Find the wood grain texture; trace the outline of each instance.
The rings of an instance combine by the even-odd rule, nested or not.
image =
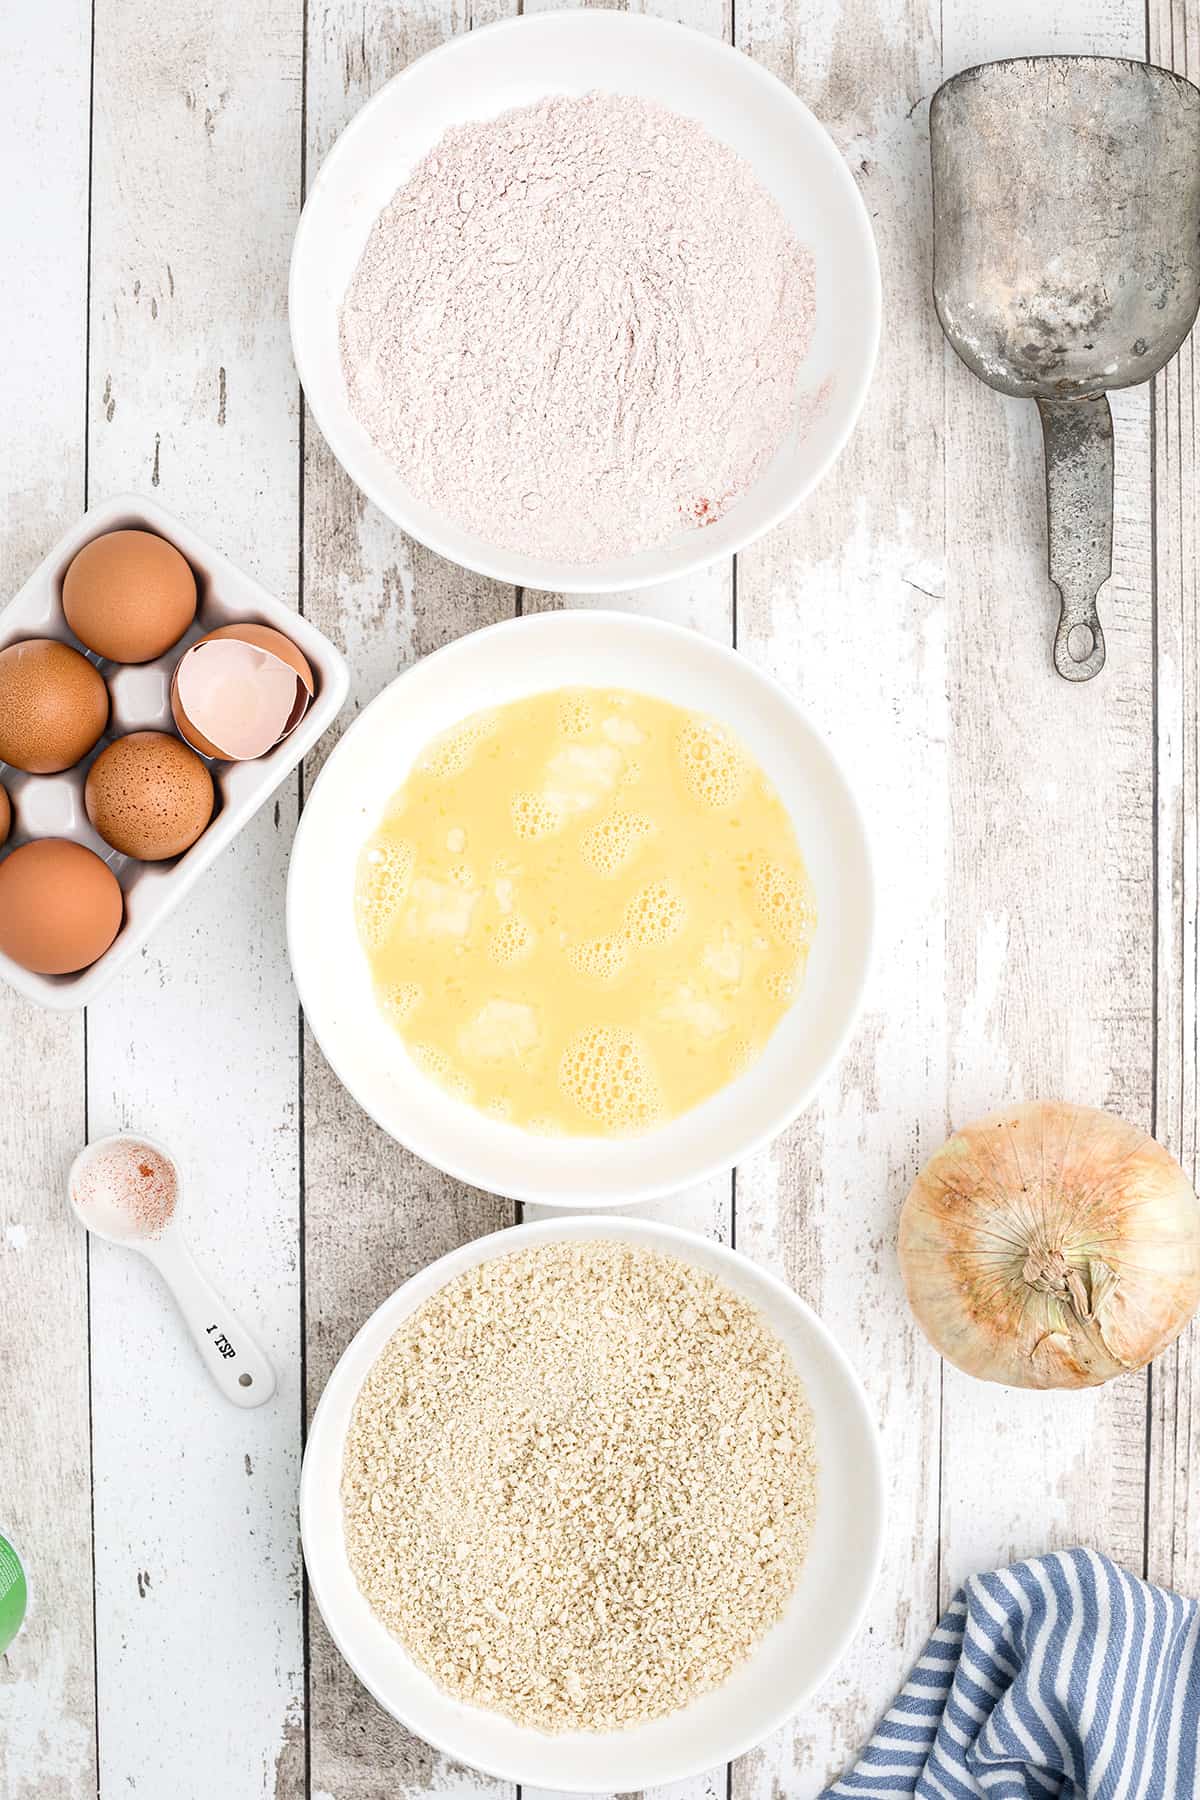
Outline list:
[[[1036,409],[994,395],[946,350],[946,524],[951,766],[947,1023],[949,1038],[948,1123],[952,1126],[1014,1098],[1062,1097],[1109,1107],[1136,1122],[1150,1123],[1152,993],[1148,949],[1152,935],[1149,460],[1145,393],[1124,395],[1118,404],[1114,576],[1101,598],[1110,654],[1100,679],[1072,688],[1054,674],[1049,652],[1058,603],[1046,575],[1044,486]],[[972,1570],[1079,1541],[1140,1568],[1144,1525],[1145,1380],[1141,1376],[1089,1394],[1037,1395],[981,1385],[946,1368],[942,1417],[942,1599]],[[1138,55],[1145,44],[1142,0],[1048,10],[1024,1],[1002,7],[946,6],[943,45],[946,73],[990,57],[1057,50]]]
[[[402,1280],[463,1242],[513,1222],[512,1205],[442,1177],[380,1132],[340,1085],[308,1033],[304,1039],[306,1378],[310,1413],[335,1362],[363,1320]],[[347,653],[354,683],[342,727],[402,668],[449,640],[515,613],[516,592],[452,566],[409,540],[354,489],[309,418],[306,423],[304,470],[304,609]],[[332,1646],[314,1605],[308,1607],[311,1789],[315,1800],[373,1800],[429,1793],[501,1796],[506,1786],[452,1765],[382,1713]],[[412,15],[335,0],[309,20],[306,165],[310,180],[350,117],[387,79],[452,33],[501,15],[438,2]],[[320,764],[314,758],[304,772],[310,784]],[[330,733],[320,748],[326,756],[337,738]]]
[[[724,643],[734,642],[734,560],[724,559],[684,579],[649,589],[630,590],[614,596],[560,595],[525,591],[522,610],[532,612],[565,605],[609,607],[668,620],[706,634]],[[731,1241],[733,1233],[733,1178],[719,1176],[655,1204],[635,1209],[638,1214]],[[732,31],[732,0],[640,0],[626,9],[673,20],[730,42]],[[726,1800],[728,1772],[723,1764],[691,1780],[648,1789],[643,1800]],[[523,1787],[521,1800],[561,1800],[551,1790]],[[523,12],[552,10],[558,0],[524,0]],[[521,1208],[523,1218],[546,1216],[545,1209],[529,1206]],[[617,1800],[608,1790],[596,1793],[593,1800]]]
[[[89,1126],[93,1135],[124,1127],[143,1128],[170,1145],[184,1169],[183,1220],[201,1261],[260,1335],[280,1374],[277,1396],[251,1413],[228,1406],[214,1390],[153,1272],[137,1258],[103,1245],[94,1249],[92,1303],[100,1776],[102,1793],[296,1799],[303,1793],[303,1640],[295,1501],[300,1441],[298,1036],[283,933],[283,884],[298,795],[294,781],[250,825],[197,890],[89,1013]],[[287,260],[299,200],[302,9],[294,0],[164,7],[151,0],[100,0],[95,15],[90,450],[92,494],[139,488],[153,494],[286,600],[297,596],[298,404],[284,312]]]
[[[1200,1099],[1198,1069],[1200,961],[1200,533],[1196,504],[1200,472],[1196,436],[1200,372],[1194,336],[1153,385],[1156,700],[1157,852],[1156,1000],[1157,1004],[1155,1133],[1177,1156],[1194,1183],[1200,1175]],[[1149,1578],[1200,1594],[1200,1330],[1194,1325],[1152,1368],[1150,1379],[1150,1452],[1147,1560]],[[1149,0],[1149,59],[1194,81],[1200,78],[1200,8],[1190,0]]]
[[[25,1563],[34,1598],[26,1628],[0,1662],[0,1794],[7,1800],[82,1800],[96,1789],[87,1308],[87,1245],[65,1206],[63,1179],[84,1132],[84,1034],[81,1016],[50,1014],[0,986],[0,1528],[13,1539]],[[0,339],[6,346],[6,426],[0,446],[0,603],[18,588],[84,503],[85,465],[82,426],[85,406],[90,15],[84,0],[50,0],[42,7],[0,9],[0,67],[4,81],[0,150],[5,172],[5,278],[0,287]]]
[[[882,1427],[890,1520],[884,1569],[864,1627],[836,1675],[795,1720],[734,1767],[735,1800],[812,1796],[848,1759],[896,1690],[932,1619],[937,1593],[938,1365],[917,1331],[904,1299],[893,1252],[895,1210],[916,1165],[941,1137],[947,792],[940,334],[927,299],[930,238],[925,107],[939,76],[939,44],[924,7],[855,0],[840,8],[797,9],[751,0],[737,7],[738,43],[796,89],[832,133],[860,184],[880,247],[886,323],[878,369],[863,417],[836,470],[790,520],[738,560],[738,647],[784,682],[832,743],[867,810],[881,886],[880,944],[863,1022],[844,1060],[795,1127],[738,1171],[737,1246],[790,1281],[846,1346]]]
[[[1193,79],[1200,71],[1197,0],[830,0],[740,0],[736,42],[795,87],[833,131],[865,195],[881,247],[887,325],[876,383],[854,442],[817,496],[737,565],[602,602],[669,617],[739,646],[788,685],[840,753],[871,817],[883,900],[878,967],[862,1026],[841,1068],[796,1127],[737,1173],[652,1211],[727,1238],[792,1281],[850,1349],[883,1426],[892,1522],[885,1568],[864,1631],[837,1675],[791,1726],[742,1761],[652,1799],[809,1800],[850,1756],[898,1685],[947,1591],[969,1570],[1054,1543],[1082,1540],[1189,1592],[1200,1592],[1200,1354],[1194,1329],[1150,1373],[1088,1397],[1008,1394],[944,1373],[908,1315],[893,1259],[894,1217],[914,1170],[956,1121],[1006,1098],[1055,1090],[1145,1122],[1198,1174],[1200,645],[1196,358],[1190,342],[1152,390],[1118,398],[1115,577],[1101,599],[1111,654],[1100,681],[1075,692],[1053,678],[1037,420],[974,382],[944,347],[929,301],[928,97],[944,74],[981,58],[1042,50],[1145,54]],[[28,1559],[37,1601],[28,1628],[0,1664],[0,1800],[219,1794],[287,1800],[509,1800],[511,1788],[450,1764],[389,1720],[359,1686],[309,1609],[307,1703],[294,1501],[302,1423],[356,1326],[408,1274],[465,1240],[512,1221],[509,1203],[442,1179],[375,1130],[298,1029],[282,934],[283,879],[298,793],[257,820],[87,1023],[0,999],[0,1518]],[[73,0],[0,12],[8,261],[0,317],[11,345],[0,571],[10,592],[83,503],[86,452],[93,499],[127,486],[154,493],[343,644],[355,679],[343,725],[402,667],[464,631],[563,599],[514,591],[458,570],[411,543],[357,493],[299,409],[284,312],[287,253],[302,188],[353,113],[389,76],[448,35],[517,9],[518,0],[428,0],[407,11],[348,0],[96,0],[89,436],[84,439],[91,8]],[[87,1248],[60,1204],[64,1168],[83,1137],[127,1123],[165,1137],[195,1175],[186,1201],[195,1246],[265,1338],[281,1370],[280,1395],[261,1415],[222,1411],[149,1270],[100,1246],[92,1253],[90,1374]],[[650,9],[729,37],[730,0],[664,0]],[[93,1677],[90,1425],[94,1400],[99,1762]],[[335,734],[305,768],[310,785]]]

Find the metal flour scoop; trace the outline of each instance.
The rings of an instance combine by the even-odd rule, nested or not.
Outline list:
[[[1191,330],[1200,300],[1200,88],[1160,68],[1115,58],[1046,56],[997,62],[965,70],[936,91],[930,113],[934,208],[934,298],[945,335],[966,365],[993,389],[1037,401],[1044,434],[1050,573],[1063,601],[1054,647],[1055,668],[1067,680],[1087,681],[1101,670],[1106,652],[1095,597],[1112,572],[1113,488],[1112,418],[1105,391],[1145,382],[1163,367]]]

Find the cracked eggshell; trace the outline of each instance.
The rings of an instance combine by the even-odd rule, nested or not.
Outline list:
[[[227,625],[211,632],[187,650],[176,667],[171,683],[171,706],[175,723],[186,742],[204,755],[221,760],[240,761],[261,757],[287,736],[303,716],[316,688],[311,667],[292,641],[275,629],[254,623]]]

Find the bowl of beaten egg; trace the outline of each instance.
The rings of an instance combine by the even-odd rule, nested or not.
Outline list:
[[[857,1016],[867,975],[873,927],[873,881],[861,814],[831,751],[785,691],[738,654],[686,629],[618,613],[568,610],[514,620],[464,637],[398,677],[364,712],[331,755],[304,808],[288,876],[288,945],[305,1015],[334,1071],[369,1114],[399,1142],[451,1176],[515,1199],[555,1206],[614,1206],[652,1200],[729,1168],[791,1123],[838,1057]]]

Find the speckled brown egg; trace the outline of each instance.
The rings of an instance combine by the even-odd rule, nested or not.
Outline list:
[[[175,644],[191,624],[196,612],[197,594],[194,572],[182,554],[163,538],[146,531],[127,529],[101,535],[78,551],[63,580],[62,605],[69,627],[86,647],[102,657],[131,665],[153,660]]]
[[[10,833],[12,824],[12,808],[8,793],[2,785],[0,785],[0,847],[6,842]]]
[[[90,768],[85,787],[86,814],[99,834],[115,849],[142,861],[158,861],[180,855],[200,837],[212,815],[215,797],[212,779],[206,764],[180,740],[167,734],[143,730],[118,739],[106,747]]]
[[[67,769],[92,749],[108,723],[109,695],[104,681],[96,667],[71,646],[54,639],[32,639],[10,645],[0,652],[0,761],[31,773],[46,774]]]
[[[0,950],[26,969],[43,974],[65,974],[83,969],[103,955],[118,934],[124,910],[121,889],[111,870],[95,853],[70,839],[38,839],[15,849],[0,861]]]

